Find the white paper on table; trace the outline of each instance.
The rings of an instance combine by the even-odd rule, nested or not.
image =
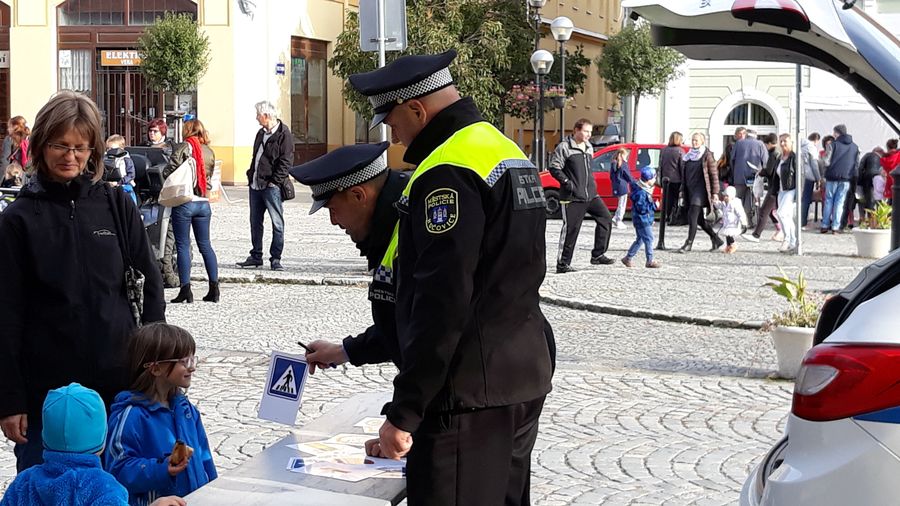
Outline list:
[[[364,433],[369,434],[378,434],[380,429],[384,422],[384,418],[371,417],[367,417],[354,424],[354,427],[361,427]]]
[[[336,434],[324,442],[329,443],[333,443],[358,447],[364,449],[366,441],[373,439],[372,434],[356,434],[344,433],[342,434]]]
[[[374,466],[346,464],[315,459],[314,461],[306,460],[300,465],[290,471],[315,476],[333,478],[352,482],[356,482],[382,474],[383,472]],[[292,464],[296,457],[291,458]]]
[[[267,378],[257,417],[289,425],[294,425],[301,402],[303,390],[308,376],[308,365],[304,355],[294,355],[273,351],[271,357]]]
[[[314,441],[287,445],[285,446],[317,457],[362,454],[360,448],[352,446],[324,441]]]

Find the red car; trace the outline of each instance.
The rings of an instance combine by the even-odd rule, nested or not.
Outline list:
[[[667,146],[663,144],[649,144],[627,143],[612,145],[596,149],[593,155],[592,168],[594,177],[599,195],[610,210],[614,212],[617,207],[618,199],[613,194],[609,174],[610,168],[618,149],[622,147],[629,149],[628,162],[632,176],[635,180],[639,179],[640,169],[649,165],[658,171],[659,166],[660,152]],[[547,171],[543,171],[540,175],[547,202],[547,212],[548,218],[560,219],[559,182]],[[661,197],[661,190],[657,186],[654,190],[654,200],[660,201]],[[629,198],[628,209],[630,209],[631,203]],[[685,152],[689,149],[683,145]]]

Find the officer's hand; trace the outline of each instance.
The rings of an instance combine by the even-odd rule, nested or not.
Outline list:
[[[307,345],[314,352],[306,352],[306,358],[310,368],[309,373],[313,375],[317,367],[323,369],[347,362],[347,358],[342,345],[320,340],[316,340]]]
[[[410,450],[413,443],[412,437],[410,433],[397,428],[390,421],[386,420],[379,431],[379,444],[381,455],[385,458],[398,460],[406,455]]]
[[[0,419],[0,427],[4,436],[11,441],[18,444],[23,444],[27,443],[26,433],[28,427],[27,414],[15,414]]]
[[[380,440],[376,438],[374,439],[370,439],[365,442],[365,451],[367,456],[377,457],[384,458],[380,445]]]

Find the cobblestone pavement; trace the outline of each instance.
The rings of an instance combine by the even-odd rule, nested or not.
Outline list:
[[[781,433],[790,404],[791,383],[768,379],[776,360],[768,336],[752,331],[600,314],[547,304],[543,307],[557,334],[559,361],[552,392],[548,397],[533,458],[532,493],[535,505],[632,505],[735,504],[743,479]],[[366,266],[342,231],[329,225],[326,212],[307,217],[308,196],[301,191],[298,200],[287,204],[287,239],[283,272],[237,269],[232,264],[246,256],[249,243],[246,202],[214,205],[213,241],[224,281],[221,304],[169,305],[168,320],[191,330],[198,342],[201,363],[189,394],[203,414],[220,470],[228,471],[288,433],[290,428],[256,419],[256,411],[271,349],[296,351],[295,340],[327,339],[335,341],[366,326],[369,319],[365,294]],[[742,320],[760,320],[779,308],[777,299],[761,287],[766,275],[777,274],[779,264],[793,272],[802,267],[816,289],[837,289],[850,280],[867,261],[851,257],[852,237],[807,235],[809,256],[791,257],[775,254],[776,242],[740,243],[740,253],[730,256],[700,250],[683,256],[667,252],[657,254],[665,266],[658,271],[587,265],[593,227],[589,221],[584,227],[574,263],[581,273],[546,276],[544,296],[583,300],[611,306],[648,308],[662,313],[704,315]],[[297,422],[302,425],[358,392],[389,391],[393,365],[329,370],[311,379]],[[9,444],[0,447],[0,491],[13,478],[14,462]],[[619,258],[633,239],[632,231],[614,231],[609,256]],[[548,266],[554,264],[560,222],[548,222]],[[687,232],[683,227],[671,229],[667,243],[677,247]],[[193,276],[204,276],[197,252]],[[195,293],[203,291],[202,281],[196,281]],[[233,199],[240,198],[240,190],[230,192]]]

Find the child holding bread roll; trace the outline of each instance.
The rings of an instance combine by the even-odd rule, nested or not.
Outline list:
[[[131,376],[131,390],[118,393],[110,410],[108,438],[104,466],[129,492],[129,505],[146,505],[158,497],[170,495],[185,496],[216,478],[217,474],[199,411],[186,397],[185,390],[191,385],[192,375],[196,368],[195,343],[190,333],[179,327],[163,323],[151,323],[135,330],[130,340],[129,353]]]

